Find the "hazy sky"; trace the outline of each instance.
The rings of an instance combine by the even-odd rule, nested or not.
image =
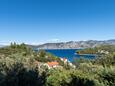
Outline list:
[[[36,43],[53,42],[57,41],[84,40],[91,40],[89,39],[99,40],[114,39],[115,37],[115,0],[0,0],[0,44],[7,43],[12,41],[30,43]]]

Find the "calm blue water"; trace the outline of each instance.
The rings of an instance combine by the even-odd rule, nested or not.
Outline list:
[[[82,57],[86,58],[91,59],[95,58],[95,55],[78,55],[77,56],[76,51],[80,49],[48,49],[44,51],[51,53],[56,56],[63,58],[65,57],[66,58],[70,61],[73,61],[75,59],[73,58],[78,58]]]

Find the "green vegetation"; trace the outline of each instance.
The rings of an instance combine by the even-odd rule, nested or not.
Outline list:
[[[112,53],[110,54],[115,53],[115,45],[102,45],[92,48],[88,48],[81,50],[77,51],[78,54],[99,54],[97,55],[101,54],[105,54]]]
[[[47,53],[43,50],[41,50],[38,52],[33,51],[32,49],[28,47],[24,44],[21,44],[19,45],[15,43],[11,43],[11,46],[0,48],[0,86],[115,86],[115,46],[110,45],[106,45],[88,49],[86,49],[78,52],[81,54],[96,54],[98,58],[94,59],[86,59],[82,58],[78,59],[75,59],[73,63],[76,67],[77,68],[73,68],[67,64],[66,64],[57,57],[49,53]],[[35,61],[43,63],[51,62],[52,61],[56,61],[60,63],[58,64],[64,68],[47,69],[49,68],[45,67],[46,66],[38,67],[40,65],[36,65],[35,62]]]

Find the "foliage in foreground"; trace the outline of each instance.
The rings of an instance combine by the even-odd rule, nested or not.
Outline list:
[[[109,55],[104,55],[101,57],[94,60],[82,59],[84,58],[75,60],[74,64],[76,65],[76,69],[68,68],[69,69],[64,68],[63,64],[60,60],[59,58],[55,57],[55,56],[45,52],[46,51],[35,52],[24,44],[19,45],[13,44],[11,46],[3,48],[0,49],[0,86],[115,86],[115,65],[115,61],[114,57],[115,57],[114,53],[114,49],[112,49]],[[57,61],[61,63],[59,64],[63,66],[63,69],[52,69],[48,70],[46,67],[38,68],[38,66],[34,64],[34,60],[35,62],[36,60],[41,62],[54,61],[56,60]],[[109,47],[105,48],[108,49],[108,48]]]

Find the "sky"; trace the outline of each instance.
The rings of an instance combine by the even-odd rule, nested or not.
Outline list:
[[[11,42],[15,42],[20,43],[24,42],[30,44],[39,44],[49,42],[73,41],[88,40],[102,40],[115,39],[115,0],[0,0],[0,44],[7,44]]]

